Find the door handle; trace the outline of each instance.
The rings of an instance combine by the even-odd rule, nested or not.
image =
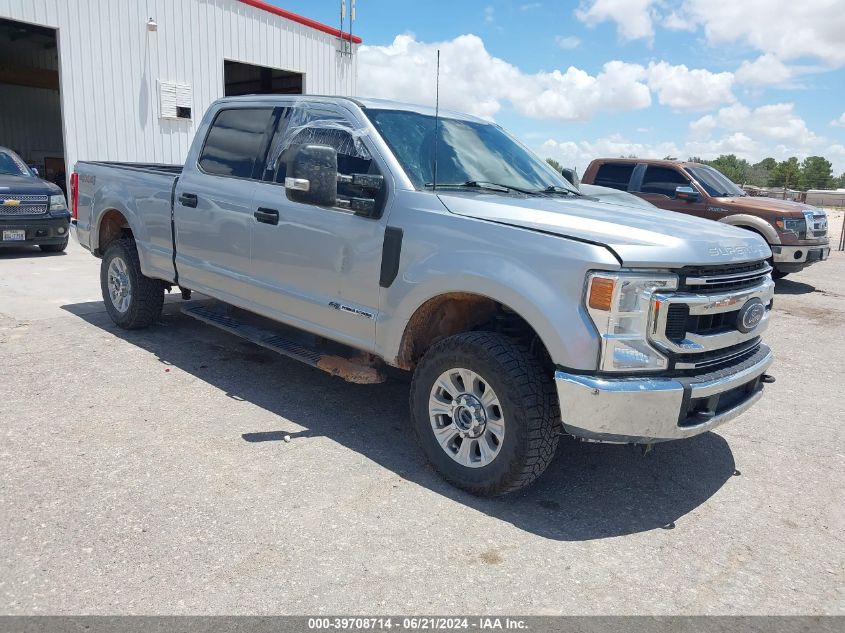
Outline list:
[[[179,197],[179,201],[182,206],[193,208],[196,208],[198,203],[198,199],[196,194],[188,193],[182,193]]]
[[[278,210],[266,208],[259,208],[254,214],[254,216],[258,222],[273,225],[278,225],[279,219],[279,214]]]

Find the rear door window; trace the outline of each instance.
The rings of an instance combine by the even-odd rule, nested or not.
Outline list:
[[[604,163],[599,168],[596,175],[594,183],[596,185],[627,191],[635,167],[635,163]]]
[[[641,193],[648,193],[664,195],[671,198],[675,196],[675,191],[678,186],[690,186],[690,180],[678,170],[668,167],[649,165],[646,169],[645,174],[640,189]]]
[[[265,140],[270,129],[273,116],[273,108],[239,108],[223,110],[217,114],[207,136],[198,161],[200,169],[208,174],[250,179],[254,177],[256,164],[263,165],[266,148]]]

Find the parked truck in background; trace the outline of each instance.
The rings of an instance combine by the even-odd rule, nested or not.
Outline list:
[[[159,318],[165,289],[176,286],[212,297],[215,301],[186,301],[185,313],[352,382],[383,382],[389,367],[411,372],[410,413],[418,441],[437,471],[458,486],[482,496],[509,492],[533,482],[548,466],[562,432],[591,441],[647,444],[690,437],[710,430],[748,410],[761,396],[773,354],[760,338],[768,323],[773,295],[768,246],[758,235],[721,224],[581,193],[497,125],[467,115],[392,102],[324,97],[249,96],[219,100],[205,114],[184,166],[79,162],[72,183],[73,230],[81,244],[101,259],[101,283],[105,305],[114,322],[125,328],[147,327]]]
[[[825,211],[806,204],[772,198],[748,196],[742,189],[717,170],[701,163],[663,160],[601,158],[593,160],[587,168],[581,181],[588,184],[618,189],[639,196],[660,208],[706,218],[746,229],[756,233],[766,240],[772,252],[773,276],[777,278],[799,271],[812,263],[824,260],[829,256],[828,220]]]
[[[66,250],[69,236],[70,213],[62,190],[55,184],[45,181],[14,152],[0,146],[0,247],[39,246],[42,251],[56,253]]]

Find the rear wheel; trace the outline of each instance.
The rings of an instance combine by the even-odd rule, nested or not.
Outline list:
[[[560,431],[560,424],[556,393],[551,378],[526,348],[499,334],[488,332],[471,332],[450,337],[435,344],[420,361],[413,377],[410,402],[414,426],[420,445],[437,471],[454,485],[475,494],[487,496],[504,494],[529,485],[544,471],[554,456]]]
[[[129,237],[112,242],[107,248],[101,263],[101,288],[106,309],[115,324],[126,329],[135,329],[147,327],[158,319],[162,310],[164,295],[164,284],[159,280],[148,278],[141,273],[140,264],[134,240]]]

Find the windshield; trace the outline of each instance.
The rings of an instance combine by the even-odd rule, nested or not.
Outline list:
[[[686,167],[686,169],[693,177],[707,192],[710,196],[717,197],[742,196],[746,195],[741,188],[731,181],[719,171],[707,166]]]
[[[566,180],[546,163],[494,124],[447,118],[440,118],[437,127],[437,186],[460,185],[474,183],[487,183],[509,188],[513,191],[539,192],[552,188],[577,193]],[[390,148],[417,189],[430,187],[434,177],[435,135],[435,117],[407,111],[368,109],[367,114]]]
[[[29,176],[33,175],[25,163],[13,152],[4,149],[0,151],[0,175]]]

